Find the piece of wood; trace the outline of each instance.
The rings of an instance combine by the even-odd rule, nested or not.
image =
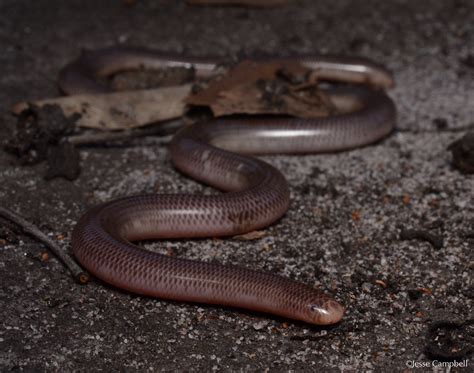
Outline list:
[[[35,101],[32,103],[40,107],[47,104],[56,104],[60,106],[67,117],[79,112],[81,116],[77,123],[78,126],[105,130],[120,130],[140,127],[151,123],[178,118],[184,114],[186,107],[185,99],[191,91],[191,84],[153,89],[99,94],[83,94]],[[28,103],[24,102],[15,105],[12,109],[13,114],[18,114],[28,107]]]

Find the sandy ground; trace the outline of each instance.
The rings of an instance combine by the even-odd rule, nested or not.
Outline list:
[[[380,144],[344,153],[298,157],[280,156],[264,158],[284,172],[291,186],[292,204],[288,213],[259,240],[243,242],[231,239],[157,242],[146,245],[163,253],[170,249],[178,256],[236,264],[269,271],[320,286],[349,307],[343,322],[331,328],[321,328],[233,309],[161,301],[128,294],[94,281],[86,286],[77,285],[54,257],[45,262],[39,259],[45,248],[3,221],[0,249],[0,370],[173,370],[300,370],[312,368],[402,370],[414,362],[430,364],[433,359],[468,359],[472,351],[473,322],[472,297],[474,202],[474,178],[453,168],[448,145],[474,126],[474,1],[352,1],[346,0],[294,1],[290,6],[273,10],[252,10],[241,8],[198,8],[185,6],[181,1],[139,1],[131,7],[120,1],[50,1],[4,0],[0,2],[0,64],[3,70],[0,77],[1,139],[8,139],[16,122],[7,109],[15,102],[58,95],[56,80],[59,69],[82,49],[120,44],[150,46],[161,50],[200,56],[262,53],[307,54],[315,51],[363,55],[382,62],[394,71],[398,85],[390,93],[399,108],[398,130]],[[53,237],[63,235],[62,245],[69,250],[70,231],[86,207],[119,196],[145,192],[200,192],[206,189],[174,171],[167,156],[166,139],[150,137],[115,146],[81,148],[82,174],[75,182],[58,179],[44,181],[45,165],[20,166],[14,157],[0,151],[0,204],[18,211]],[[423,240],[400,240],[401,229],[422,229],[445,240],[440,249]]]

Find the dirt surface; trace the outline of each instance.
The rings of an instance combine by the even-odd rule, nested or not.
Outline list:
[[[300,370],[313,368],[400,370],[415,364],[431,364],[432,359],[470,359],[473,332],[472,287],[474,235],[474,177],[453,169],[447,147],[474,126],[474,1],[379,1],[319,0],[295,1],[286,7],[270,10],[189,7],[180,1],[50,1],[4,0],[0,2],[1,75],[0,80],[1,140],[9,137],[16,123],[8,108],[19,101],[57,96],[56,81],[59,69],[83,48],[95,48],[123,43],[194,55],[306,54],[321,52],[365,55],[385,64],[395,72],[397,87],[390,93],[399,108],[398,129],[390,137],[376,145],[348,152],[323,155],[264,157],[288,177],[292,195],[292,207],[281,221],[266,230],[266,236],[254,241],[216,240],[150,242],[147,247],[185,257],[236,264],[273,272],[319,286],[348,306],[346,318],[336,327],[321,328],[233,309],[161,301],[130,295],[93,280],[88,286],[77,285],[54,257],[44,262],[40,258],[45,248],[7,223],[0,221],[0,370],[162,370]],[[71,230],[83,211],[91,205],[120,196],[146,192],[201,192],[210,190],[175,172],[166,154],[167,138],[149,137],[114,146],[81,148],[82,173],[74,183],[63,179],[44,180],[46,165],[21,166],[14,157],[0,151],[0,204],[21,213],[53,237],[64,237],[60,242],[68,251]],[[444,240],[438,249],[424,239],[404,240],[403,230],[421,230]]]

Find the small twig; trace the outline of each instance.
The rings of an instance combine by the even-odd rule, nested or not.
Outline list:
[[[41,231],[34,225],[16,213],[6,208],[0,206],[0,216],[1,216],[11,221],[21,227],[24,231],[45,244],[64,264],[69,270],[76,281],[81,284],[86,284],[89,280],[89,274],[79,267],[74,260],[61,249],[58,244]]]
[[[442,238],[438,236],[432,234],[426,231],[420,230],[402,229],[400,235],[400,239],[405,240],[420,239],[428,242],[436,249],[441,249],[444,243]]]
[[[133,138],[154,135],[162,136],[174,133],[179,128],[183,125],[181,120],[174,120],[157,125],[149,126],[143,128],[122,130],[122,131],[95,133],[89,134],[75,135],[68,137],[68,141],[73,144],[78,146],[85,145],[90,145],[113,141],[127,140]]]

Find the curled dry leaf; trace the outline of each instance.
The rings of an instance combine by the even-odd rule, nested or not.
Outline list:
[[[183,115],[186,108],[185,99],[191,91],[191,84],[178,86],[158,88],[156,89],[109,93],[105,94],[85,94],[34,101],[35,106],[41,107],[47,104],[54,104],[59,105],[67,117],[79,112],[82,116],[77,122],[77,126],[107,130],[119,130],[140,127],[147,124],[176,118]],[[26,101],[15,105],[12,109],[13,114],[18,114],[28,107]]]
[[[197,106],[208,106],[215,116],[219,116],[235,114],[268,114],[291,115],[302,118],[312,118],[320,116],[327,116],[333,112],[334,108],[329,99],[323,92],[317,89],[317,79],[301,85],[301,81],[309,78],[314,79],[309,70],[302,66],[297,61],[289,60],[284,60],[261,62],[245,60],[222,76],[210,82],[207,87],[187,98],[186,103]]]

